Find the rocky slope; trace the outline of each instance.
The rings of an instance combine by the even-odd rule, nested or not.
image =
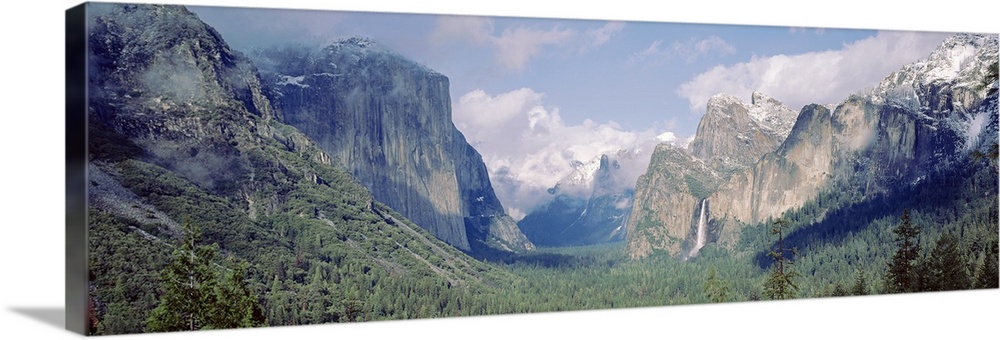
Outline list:
[[[348,38],[319,50],[300,47],[292,47],[262,51],[254,56],[273,92],[272,97],[283,120],[318,142],[319,146],[333,157],[335,162],[347,168],[375,197],[450,244],[466,251],[480,252],[490,247],[516,251],[531,249],[533,245],[520,231],[514,221],[507,215],[493,191],[486,169],[481,157],[452,123],[448,77],[404,58],[365,38]]]
[[[853,95],[832,109],[818,105],[808,105],[801,110],[787,138],[772,152],[765,153],[749,167],[736,172],[707,195],[710,223],[716,230],[712,236],[718,242],[728,244],[737,241],[739,226],[760,222],[802,205],[824,193],[834,193],[855,201],[917,183],[930,175],[963,163],[973,150],[982,150],[996,140],[996,92],[987,92],[994,84],[984,86],[982,82],[989,66],[997,61],[997,35],[960,34],[949,38],[925,60],[908,65],[893,73],[875,87]],[[646,227],[658,233],[679,238],[696,217],[685,220],[653,220]],[[652,239],[630,242],[630,252],[633,257],[647,256],[651,249],[664,249],[673,254],[678,254],[677,242],[668,243]],[[692,149],[702,154],[723,144],[710,139]],[[658,214],[676,216],[691,215],[692,203],[688,203],[677,212]],[[641,188],[637,190],[636,206],[645,199],[642,193],[652,189]],[[647,206],[673,207],[655,201]],[[761,150],[754,144],[745,144],[750,151]]]
[[[628,223],[628,241],[631,257],[646,257],[656,249],[672,254],[697,254],[696,243],[699,217],[703,206],[706,210],[715,209],[709,201],[703,205],[701,201],[717,190],[718,186],[731,176],[751,166],[764,155],[776,149],[789,133],[797,114],[778,101],[763,94],[754,92],[750,103],[746,103],[731,95],[721,94],[711,97],[696,133],[686,150],[663,143],[655,149],[647,173],[638,179],[635,201]],[[722,225],[709,220],[706,239],[714,241],[719,236]]]

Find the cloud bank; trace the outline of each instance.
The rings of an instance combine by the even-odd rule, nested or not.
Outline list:
[[[748,99],[753,91],[759,91],[779,100],[794,109],[813,103],[823,104],[838,103],[852,93],[875,84],[890,73],[903,65],[925,57],[945,38],[946,34],[902,32],[880,32],[876,36],[843,45],[842,49],[791,55],[777,55],[765,57],[754,57],[749,61],[727,66],[720,65],[698,75],[678,88],[676,93],[687,99],[691,110],[695,112],[703,112],[709,98],[717,93],[727,93]]]
[[[518,219],[551,197],[546,191],[572,172],[574,162],[587,163],[605,153],[612,153],[621,150],[629,150],[633,155],[628,162],[622,162],[623,173],[631,180],[630,186],[640,174],[645,172],[653,146],[660,141],[656,137],[662,134],[651,129],[647,131],[626,131],[613,122],[599,123],[589,120],[576,125],[568,124],[562,120],[558,107],[548,106],[544,104],[544,94],[528,88],[523,88],[495,95],[479,90],[472,91],[460,97],[453,107],[455,124],[468,140],[481,154],[490,174],[494,189],[510,215]]]

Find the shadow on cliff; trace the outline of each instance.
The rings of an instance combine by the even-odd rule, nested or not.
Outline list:
[[[814,200],[799,210],[783,215],[795,225],[799,225],[784,237],[784,247],[797,249],[799,255],[804,255],[812,245],[827,244],[840,246],[849,235],[855,235],[871,226],[873,221],[889,217],[898,218],[904,209],[928,212],[945,209],[960,209],[969,207],[968,202],[978,198],[973,197],[975,192],[997,194],[998,187],[997,176],[993,168],[977,164],[965,163],[964,165],[928,178],[915,185],[899,184],[896,189],[886,194],[879,194],[860,202],[839,203],[845,201],[836,195],[823,195],[822,204]],[[755,253],[753,260],[758,267],[765,270],[773,264],[773,259],[768,256],[769,250],[778,247],[775,240]],[[815,220],[822,216],[822,221],[810,223],[801,221]],[[786,252],[784,257],[794,259],[792,252]],[[762,230],[770,230],[759,225],[753,229]],[[936,225],[926,225],[920,227],[934,229]],[[840,192],[839,196],[850,195],[850,192]]]

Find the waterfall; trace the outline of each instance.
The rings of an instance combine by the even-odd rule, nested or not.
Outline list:
[[[697,230],[696,239],[696,244],[692,249],[688,257],[692,257],[696,255],[699,251],[705,245],[707,241],[707,237],[706,216],[705,206],[707,199],[703,199],[701,203],[700,212],[700,216]]]

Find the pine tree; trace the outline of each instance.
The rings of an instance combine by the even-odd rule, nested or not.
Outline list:
[[[939,238],[931,252],[927,262],[928,286],[922,290],[935,291],[944,291],[965,289],[968,288],[970,282],[966,270],[966,265],[960,250],[957,238],[952,233],[945,233]]]
[[[215,254],[215,248],[198,244],[201,240],[201,229],[186,222],[184,226],[186,234],[174,253],[173,260],[161,273],[163,291],[158,306],[152,310],[147,323],[148,328],[153,332],[195,330],[211,325],[212,306],[216,305],[215,280],[215,272],[211,270],[210,264]]]
[[[835,297],[847,296],[848,294],[847,290],[844,288],[842,284],[838,282],[838,283],[835,284],[833,289],[831,295]]]
[[[237,262],[231,257],[229,261],[232,268],[224,280],[220,282],[216,290],[218,304],[214,307],[212,324],[213,328],[259,327],[265,324],[265,319],[257,301],[257,297],[246,284],[246,276],[248,265],[244,262]]]
[[[717,277],[716,269],[713,265],[709,270],[709,277],[704,286],[704,291],[711,302],[716,303],[724,302],[728,300],[728,292],[729,288],[726,283]]]
[[[985,251],[984,258],[981,264],[977,270],[973,287],[977,289],[1000,288],[1000,273],[998,273],[998,247],[998,242],[993,242],[992,251],[988,250]]]
[[[887,293],[901,293],[917,291],[917,285],[916,262],[919,251],[919,244],[917,238],[920,232],[919,228],[912,225],[908,208],[904,209],[900,224],[892,230],[895,235],[895,239],[899,247],[888,264],[888,269],[885,279],[885,288]]]
[[[854,285],[852,286],[851,295],[859,296],[862,295],[868,295],[868,283],[863,271],[857,270],[856,272]]]
[[[765,283],[764,294],[771,299],[776,300],[781,300],[795,297],[798,288],[793,279],[800,275],[789,267],[793,262],[784,257],[785,252],[790,252],[794,255],[795,249],[784,248],[783,241],[783,229],[787,228],[789,222],[783,219],[779,219],[773,222],[770,234],[778,236],[778,241],[775,249],[769,252],[769,256],[773,258],[775,262],[771,273]]]
[[[213,260],[217,251],[217,245],[201,245],[201,231],[199,227],[185,223],[185,234],[174,253],[173,261],[161,271],[162,289],[159,305],[152,310],[146,322],[148,330],[156,332],[181,331],[260,326],[265,322],[255,295],[246,285],[247,263],[235,264],[223,281],[219,282],[219,272],[213,270]]]
[[[291,306],[289,292],[285,291],[283,283],[279,276],[275,275],[272,281],[271,287],[267,295],[267,308],[268,312],[267,316],[268,324],[272,326],[291,325],[295,324],[289,306]]]
[[[346,299],[342,302],[343,310],[343,317],[342,321],[349,322],[355,322],[361,317],[363,305],[361,300],[355,299]]]

